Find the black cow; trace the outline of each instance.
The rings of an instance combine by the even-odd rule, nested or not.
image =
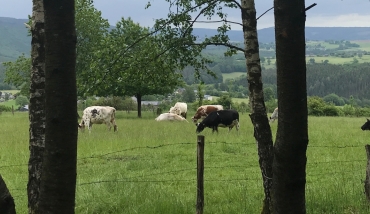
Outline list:
[[[364,131],[365,130],[370,130],[370,121],[368,118],[367,120],[363,126],[360,128]]]
[[[196,124],[197,128],[196,131],[198,134],[203,131],[205,127],[207,127],[212,128],[212,132],[216,131],[217,133],[218,131],[218,126],[223,127],[229,127],[229,132],[235,125],[238,132],[239,128],[239,114],[237,111],[233,110],[220,110],[218,111],[214,111],[208,114],[208,116],[201,122]]]

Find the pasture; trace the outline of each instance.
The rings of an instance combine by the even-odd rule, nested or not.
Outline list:
[[[195,125],[189,121],[194,112],[188,112],[189,122],[155,122],[153,113],[143,111],[143,119],[136,118],[136,113],[117,112],[118,133],[108,132],[105,125],[93,125],[92,134],[79,132],[78,149],[76,203],[76,213],[81,214],[105,213],[176,214],[195,213],[196,195],[196,142]],[[347,214],[354,213],[361,214],[370,212],[364,193],[364,185],[366,161],[365,144],[370,143],[370,132],[361,131],[360,127],[366,120],[362,118],[328,117],[309,117],[309,146],[307,152],[307,171],[306,200],[307,214]],[[263,196],[263,190],[258,162],[257,149],[253,134],[253,127],[247,114],[241,114],[239,135],[234,128],[229,134],[227,129],[221,128],[219,134],[212,134],[210,128],[202,132],[205,137],[205,169],[204,176],[205,202],[204,213],[213,214],[260,213]],[[26,189],[28,176],[27,165],[29,156],[28,145],[28,113],[24,112],[13,114],[5,112],[0,117],[0,137],[1,141],[0,160],[0,172],[15,200],[17,213],[27,213],[27,202]],[[277,129],[277,121],[271,125],[274,136]]]

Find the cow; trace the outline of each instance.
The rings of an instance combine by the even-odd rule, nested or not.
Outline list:
[[[278,119],[278,108],[275,108],[272,114],[269,118],[269,122],[273,122]]]
[[[198,119],[204,118],[209,114],[214,111],[223,110],[223,106],[221,105],[201,105],[197,110],[195,114],[192,118],[192,121],[195,123],[197,123]]]
[[[202,122],[196,124],[197,128],[196,129],[196,133],[198,134],[203,131],[205,127],[213,128],[212,129],[212,134],[214,131],[218,132],[218,127],[228,127],[230,132],[233,127],[236,126],[236,130],[238,131],[240,127],[239,122],[239,114],[237,111],[233,110],[221,110],[217,111],[214,111],[209,114]]]
[[[185,118],[179,115],[172,113],[164,113],[160,114],[157,118],[154,119],[157,121],[184,121],[188,122]]]
[[[112,126],[114,127],[114,131],[117,131],[117,126],[115,122],[115,115],[116,109],[112,107],[108,106],[91,106],[84,109],[82,118],[80,124],[78,125],[82,132],[85,129],[86,125],[91,133],[92,124],[106,124],[110,131]]]
[[[368,118],[364,125],[361,126],[361,128],[363,131],[368,130],[370,130],[370,121]]]
[[[183,116],[186,120],[187,112],[187,104],[183,102],[178,102],[172,107],[171,107],[168,113],[172,113]]]

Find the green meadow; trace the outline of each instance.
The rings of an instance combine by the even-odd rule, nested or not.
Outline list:
[[[76,214],[120,213],[161,214],[167,213],[186,214],[195,212],[196,196],[196,166],[197,136],[195,132],[195,125],[191,122],[154,122],[155,114],[143,111],[143,119],[137,119],[135,113],[117,112],[118,133],[109,132],[105,125],[94,125],[91,132],[79,132],[78,143],[78,150],[76,200]],[[309,117],[309,146],[307,152],[307,172],[306,199],[307,213],[314,214],[333,213],[331,214],[369,213],[369,204],[365,199],[363,182],[365,178],[366,162],[365,144],[370,143],[370,132],[361,131],[360,126],[365,122],[365,118],[329,117]],[[241,129],[238,134],[234,128],[229,134],[227,129],[221,128],[218,134],[213,134],[209,128],[201,132],[205,137],[205,166],[204,179],[205,201],[204,214],[243,213],[260,213],[263,199],[263,190],[258,160],[256,143],[253,137],[253,127],[247,114],[240,114]],[[4,112],[0,117],[0,137],[1,141],[0,160],[0,172],[15,200],[17,213],[27,213],[27,195],[26,190],[28,174],[27,165],[29,156],[28,145],[28,113],[23,112],[14,114]],[[270,124],[274,135],[277,129],[277,122]],[[194,114],[189,112],[189,118]]]

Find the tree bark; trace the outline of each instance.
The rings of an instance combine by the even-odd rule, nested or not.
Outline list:
[[[142,116],[141,112],[142,114],[142,107],[141,109],[142,105],[141,104],[142,98],[141,94],[137,94],[136,96],[137,100],[137,105],[138,117],[141,118]]]
[[[39,202],[40,183],[42,167],[44,147],[45,147],[45,110],[44,112],[45,104],[45,75],[44,71],[45,65],[44,30],[44,15],[43,0],[33,0],[33,8],[31,29],[32,39],[31,44],[32,48],[31,53],[32,63],[32,67],[30,85],[29,117],[30,124],[29,133],[29,144],[30,156],[28,164],[29,176],[27,187],[28,199],[28,212],[31,214],[38,213],[37,209]]]
[[[9,191],[1,175],[0,176],[0,213],[3,214],[14,214],[16,213],[14,200]]]
[[[307,100],[306,81],[305,42],[305,0],[299,0],[295,1],[287,0],[275,0],[274,5],[277,73],[277,80],[278,102],[279,115],[277,135],[274,147],[273,174],[273,204],[274,214],[306,214],[305,199],[306,169],[306,164],[307,160],[306,153],[308,142]]]
[[[262,214],[269,214],[272,210],[271,192],[272,184],[272,172],[273,150],[273,145],[271,129],[268,120],[264,99],[262,79],[257,32],[257,24],[254,0],[241,0],[242,11],[242,16],[244,39],[246,64],[247,66],[247,78],[249,86],[249,91],[250,93],[249,100],[251,107],[251,112],[250,117],[254,127],[254,136],[257,142],[259,159],[259,163],[262,175],[265,196],[263,204]]]
[[[52,213],[55,214],[61,213],[65,214],[74,213],[75,199],[76,175],[77,145],[77,117],[76,119],[77,105],[76,75],[75,71],[76,59],[75,7],[74,0],[52,1],[44,1],[45,18],[45,98],[46,125],[45,136],[45,147],[44,158],[41,181],[40,196],[39,213],[46,214]]]

